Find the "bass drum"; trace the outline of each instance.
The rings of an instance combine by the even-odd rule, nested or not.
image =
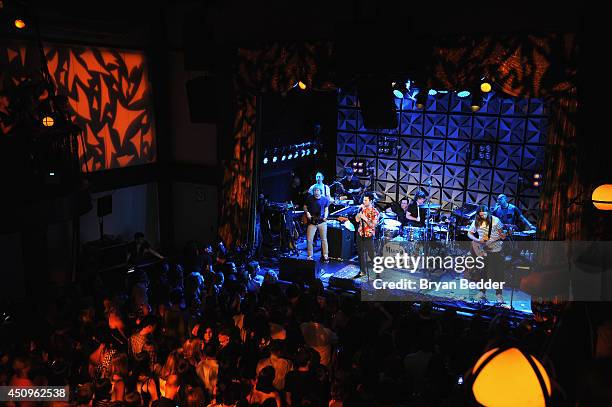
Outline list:
[[[383,225],[381,229],[382,235],[385,240],[391,240],[396,237],[399,236],[400,232],[399,228],[395,226],[391,226]]]

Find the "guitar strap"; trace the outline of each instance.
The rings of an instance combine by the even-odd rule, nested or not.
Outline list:
[[[492,222],[492,217],[493,216],[489,215],[488,223],[489,223],[488,235],[487,240],[490,240],[492,228],[493,227]]]

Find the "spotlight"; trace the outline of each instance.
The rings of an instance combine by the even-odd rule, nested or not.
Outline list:
[[[438,91],[434,89],[430,89],[428,93],[430,96],[434,96],[437,95]]]
[[[489,82],[485,81],[483,81],[480,85],[480,90],[484,93],[488,93],[492,90],[492,86]]]
[[[266,157],[263,159],[263,163],[264,165],[268,163],[268,157]]]
[[[457,96],[460,98],[465,98],[469,97],[471,93],[468,90],[458,91]]]
[[[537,173],[535,173],[533,177],[535,178],[533,179],[541,179],[541,174]]]
[[[281,161],[285,161],[287,158],[286,154],[285,156],[284,154],[281,158]]]
[[[301,156],[304,157],[306,155],[306,151],[305,150],[301,150]]]
[[[306,153],[307,156],[310,155],[311,151],[312,150],[308,149],[307,148]]]
[[[317,148],[314,148],[313,151],[313,155],[316,155],[318,151]]]
[[[540,186],[540,182],[538,181],[534,181],[533,184],[534,187],[538,187]]]
[[[21,19],[15,19],[14,22],[14,26],[18,29],[22,29],[26,27],[26,23],[25,20]]]
[[[50,127],[54,126],[55,122],[54,118],[53,117],[49,115],[45,115],[42,119],[41,121],[43,126],[46,127]]]
[[[482,105],[483,99],[482,92],[479,90],[475,90],[477,91],[472,92],[471,107],[471,111],[475,112],[479,111]]]
[[[272,160],[273,163],[276,163],[278,159],[277,156],[274,156]]]
[[[393,93],[395,97],[399,99],[403,99],[405,94],[409,88],[409,84],[402,81],[399,82],[392,82]]]
[[[288,157],[289,160],[293,158],[294,158],[293,154],[289,154]]]
[[[298,86],[301,90],[305,90],[307,87],[307,85],[305,83],[300,80],[297,85],[298,85]]]
[[[428,95],[427,91],[425,89],[421,89],[417,95],[416,100],[416,106],[418,109],[422,109],[425,107]]]

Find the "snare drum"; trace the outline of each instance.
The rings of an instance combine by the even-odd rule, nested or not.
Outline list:
[[[425,235],[425,227],[405,226],[402,231],[402,236],[408,241],[419,241],[424,239]]]

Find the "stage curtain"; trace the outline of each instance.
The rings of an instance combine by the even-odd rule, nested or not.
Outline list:
[[[332,70],[334,52],[332,42],[307,42],[305,43],[272,43],[252,48],[242,48],[238,50],[238,60],[235,78],[235,102],[236,110],[233,131],[233,148],[231,160],[225,162],[221,198],[221,214],[219,226],[220,237],[228,245],[241,245],[249,243],[249,223],[252,219],[253,200],[251,196],[255,176],[255,150],[257,99],[256,95],[269,92],[284,94],[291,90],[298,80],[305,82],[309,90],[331,90],[335,88]]]

